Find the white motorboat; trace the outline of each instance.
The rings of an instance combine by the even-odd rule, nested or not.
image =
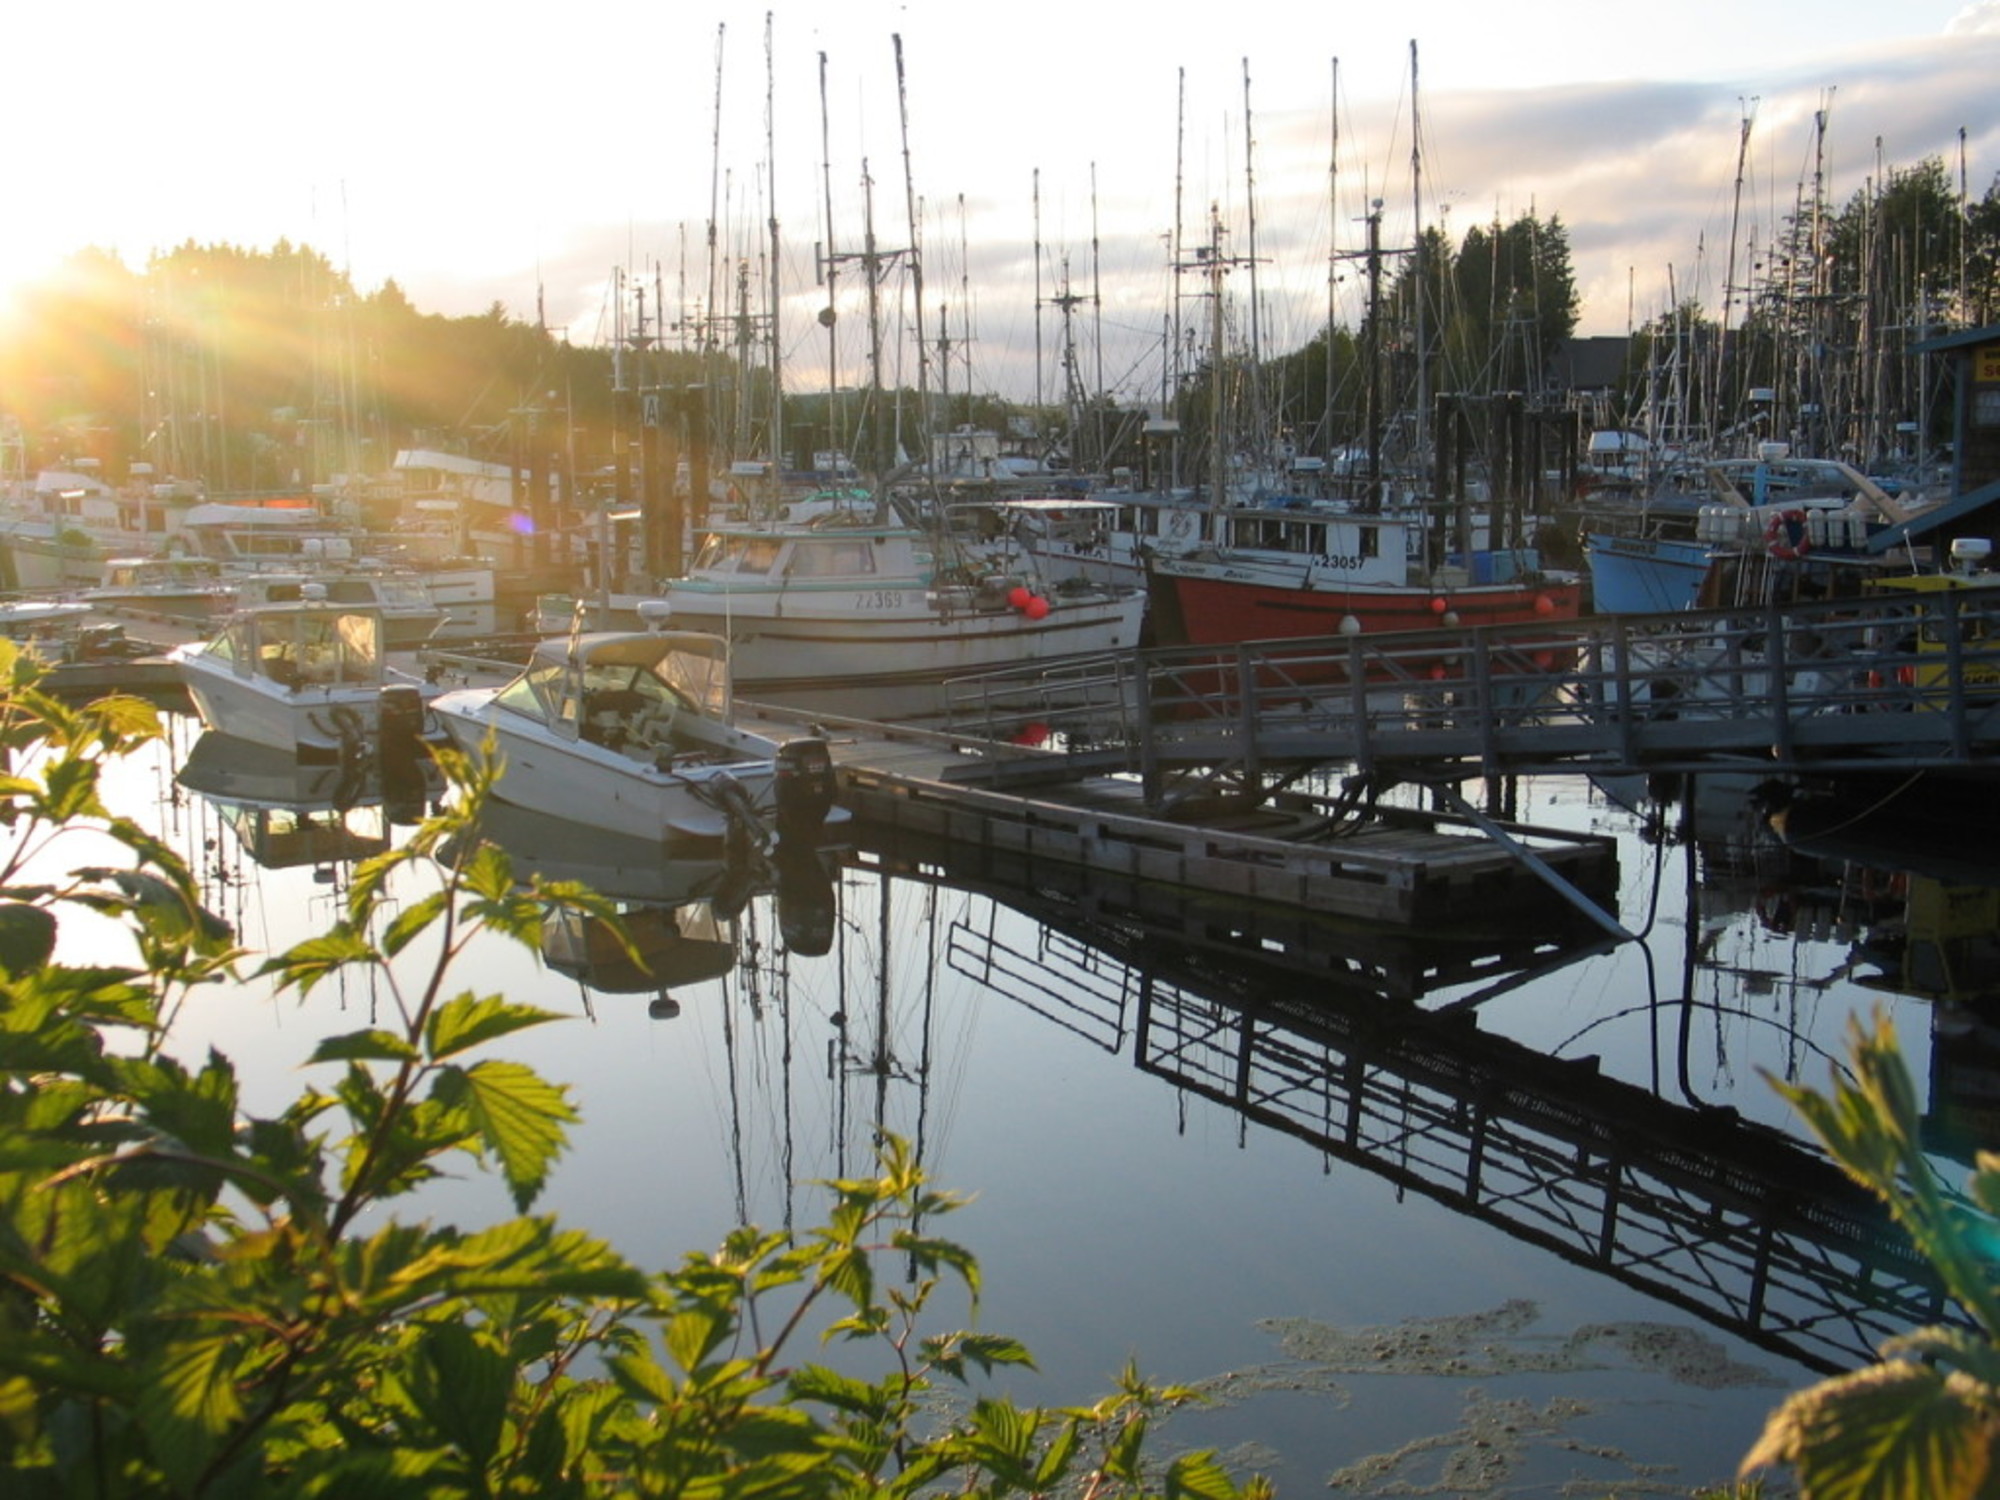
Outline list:
[[[291,752],[304,758],[346,758],[379,748],[384,738],[416,737],[423,732],[425,701],[440,690],[417,676],[387,662],[385,621],[379,607],[327,603],[315,586],[308,586],[298,602],[239,610],[206,642],[176,648],[171,655],[206,727],[241,740]]]
[[[427,642],[447,616],[446,611],[435,603],[423,579],[413,574],[354,569],[317,574],[293,572],[261,572],[242,575],[235,582],[238,608],[297,603],[306,598],[308,589],[319,589],[318,596],[333,604],[373,607],[382,614],[387,650],[411,649]]]
[[[983,570],[975,553],[941,557],[928,533],[895,523],[718,527],[708,535],[687,575],[663,586],[677,625],[727,635],[733,644],[737,685],[748,698],[781,702],[823,689],[934,683],[996,669],[1099,655],[1138,644],[1147,599],[1142,589],[1110,587],[1075,578],[1039,588],[1033,579]]]
[[[238,603],[235,589],[224,579],[221,565],[209,558],[158,555],[111,557],[104,562],[100,581],[95,587],[81,591],[76,597],[95,608],[109,612],[128,612],[177,621],[194,621],[209,625],[231,613]]]
[[[732,722],[728,643],[714,634],[679,630],[587,633],[541,641],[521,675],[500,688],[465,688],[443,694],[432,706],[443,729],[464,751],[477,752],[490,736],[504,765],[494,792],[506,800],[573,823],[672,842],[721,838],[739,831],[758,839],[817,830],[833,810],[834,774],[825,739],[810,735],[784,742],[739,728]]]

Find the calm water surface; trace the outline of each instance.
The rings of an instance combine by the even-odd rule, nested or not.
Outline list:
[[[551,933],[540,956],[497,941],[479,947],[457,978],[575,1018],[509,1040],[508,1051],[570,1086],[584,1118],[540,1208],[606,1236],[638,1263],[664,1267],[740,1223],[813,1223],[816,1179],[865,1169],[877,1120],[917,1142],[936,1183],[977,1195],[943,1230],[973,1248],[986,1274],[981,1325],[1025,1340],[1040,1368],[1009,1383],[1020,1399],[1053,1404],[1102,1394],[1128,1359],[1156,1378],[1207,1385],[1217,1404],[1172,1419],[1163,1443],[1217,1447],[1296,1494],[1677,1494],[1728,1478],[1772,1405],[1922,1310],[1893,1274],[1864,1283],[1850,1242],[1771,1207],[1847,1198],[1762,1073],[1824,1081],[1850,1016],[1886,1008],[1939,1124],[1976,1101],[1976,1035],[1959,1026],[1934,1047],[1932,1003],[1897,989],[1992,988],[1990,892],[1812,866],[1751,840],[1738,796],[1720,791],[1653,817],[1576,778],[1523,783],[1515,815],[1618,839],[1624,925],[1642,940],[1589,952],[1597,932],[1408,935],[1174,903],[1060,870],[975,869],[955,851],[862,848],[748,895],[717,867],[674,866],[520,820],[498,830],[521,862],[631,896],[716,898],[634,917],[673,983],[665,989],[598,967],[577,934]],[[283,812],[247,817],[174,781],[198,731],[176,719],[170,745],[119,770],[115,796],[190,853],[215,907],[260,951],[317,931],[334,916],[347,869]],[[276,999],[254,985],[200,994],[176,1024],[177,1051],[218,1045],[235,1058],[255,1108],[290,1099],[317,1038],[390,1014],[388,990],[355,985]],[[441,1183],[423,1211],[467,1224],[510,1211],[497,1177]],[[379,809],[356,809],[348,827],[379,839]],[[1899,931],[1942,936],[1888,950]],[[65,944],[101,939],[76,922]]]

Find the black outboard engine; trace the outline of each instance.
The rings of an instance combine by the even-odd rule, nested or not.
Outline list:
[[[837,776],[826,740],[813,735],[784,743],[777,752],[774,791],[777,827],[781,838],[816,832],[824,823],[837,797]]]
[[[425,764],[428,753],[423,738],[426,710],[418,687],[406,683],[383,686],[378,697],[380,727],[377,748],[379,779],[392,822],[406,824],[420,820],[426,792]]]
[[[821,957],[831,949],[837,921],[834,882],[820,851],[812,848],[781,848],[776,855],[776,904],[781,938],[787,950],[800,957]]]

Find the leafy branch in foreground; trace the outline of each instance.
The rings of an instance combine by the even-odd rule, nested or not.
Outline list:
[[[928,1228],[959,1201],[930,1187],[902,1142],[885,1142],[876,1177],[830,1183],[826,1223],[793,1237],[746,1228],[665,1273],[643,1274],[603,1242],[531,1213],[576,1119],[565,1089],[482,1049],[556,1016],[499,995],[452,991],[452,963],[483,933],[533,941],[545,916],[567,908],[610,920],[610,905],[574,884],[517,881],[505,853],[477,838],[477,817],[498,773],[485,760],[439,755],[455,796],[394,851],[360,865],[333,927],[267,960],[258,972],[301,994],[347,970],[368,970],[391,1001],[392,1022],[321,1039],[312,1060],[335,1075],[268,1117],[245,1109],[233,1064],[218,1052],[190,1065],[171,1056],[171,998],[198,984],[233,984],[244,962],[170,847],[106,810],[97,794],[100,761],[159,733],[150,709],[123,699],[71,710],[38,693],[33,669],[0,650],[0,734],[11,768],[0,789],[0,1485],[11,1500],[61,1496],[793,1496],[904,1495],[947,1484],[973,1494],[1262,1496],[1262,1481],[1238,1485],[1205,1453],[1142,1468],[1148,1419],[1190,1396],[1127,1376],[1097,1405],[1045,1411],[982,1395],[957,1419],[940,1415],[937,1389],[1031,1363],[1026,1349],[990,1332],[922,1330],[941,1284],[980,1294],[977,1260]],[[394,1218],[394,1209],[456,1157],[499,1169],[520,1216],[471,1231]],[[71,909],[117,917],[145,964],[76,966],[57,959]],[[61,830],[86,827],[123,852],[54,874]],[[794,1352],[812,1334],[856,1349],[836,1366]],[[874,1270],[885,1254],[918,1271],[915,1283],[883,1288]]]
[[[1795,1106],[1845,1172],[1880,1197],[1940,1278],[1944,1290],[1969,1316],[1974,1327],[1928,1327],[1884,1342],[1879,1363],[1819,1383],[1790,1397],[1774,1412],[1742,1466],[1745,1473],[1781,1463],[1795,1468],[1804,1496],[1860,1500],[1971,1500],[2000,1493],[1994,1458],[2000,1449],[2000,1263],[2000,1156],[1979,1152],[1967,1202],[1945,1192],[1922,1149],[1918,1099],[1889,1019],[1879,1016],[1871,1026],[1849,1023],[1850,1075],[1834,1077],[1828,1094],[1773,1079],[1773,1085]]]

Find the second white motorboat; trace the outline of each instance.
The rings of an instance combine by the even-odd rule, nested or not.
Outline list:
[[[432,704],[438,720],[461,749],[477,753],[489,738],[504,764],[494,792],[509,802],[579,824],[671,842],[716,839],[741,831],[759,839],[816,834],[834,809],[835,775],[825,739],[808,735],[784,742],[740,728],[733,722],[727,641],[712,634],[687,630],[587,633],[541,641],[521,675],[500,688],[465,688],[446,693]]]
[[[379,607],[327,603],[317,585],[308,585],[296,602],[239,610],[206,642],[180,647],[170,653],[205,725],[220,733],[309,759],[346,758],[378,749],[383,738],[418,737],[424,732],[424,700],[437,692],[434,686],[388,663],[385,620]]]

